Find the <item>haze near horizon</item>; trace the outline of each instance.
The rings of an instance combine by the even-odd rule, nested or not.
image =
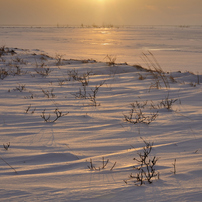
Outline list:
[[[201,25],[202,13],[201,14],[202,6],[202,0],[171,0],[167,1],[155,0],[86,0],[28,0],[0,0],[0,25],[55,25],[59,24],[64,25],[80,25],[81,23],[89,25],[94,23],[100,25],[104,24],[125,25]]]

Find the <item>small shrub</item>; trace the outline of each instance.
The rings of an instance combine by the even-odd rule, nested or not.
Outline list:
[[[160,105],[160,109],[162,107],[167,109],[170,110],[171,110],[173,103],[174,103],[179,99],[172,99],[168,98],[168,95],[166,98],[161,101],[159,107]]]
[[[3,54],[4,55],[10,54],[13,55],[17,53],[13,50],[11,50],[5,46],[1,46],[3,47],[0,47],[0,58]]]
[[[69,79],[67,80],[71,81],[73,78],[74,81],[78,81],[79,79],[78,80],[79,76],[78,71],[77,71],[74,69],[70,70],[68,72]]]
[[[0,53],[5,53],[6,52],[6,48],[7,47],[3,46],[1,47],[0,48]]]
[[[19,86],[18,86],[14,89],[12,90],[22,92],[26,89],[25,86],[27,85],[23,84],[19,84]]]
[[[48,98],[54,98],[55,96],[56,95],[52,92],[54,91],[53,87],[50,91],[48,90],[45,91],[45,90],[41,88],[42,91],[44,95]]]
[[[172,83],[177,83],[176,79],[171,75],[170,74],[169,78]]]
[[[136,172],[135,174],[131,173],[128,180],[124,180],[125,183],[127,184],[129,180],[134,180],[135,185],[140,186],[146,183],[147,181],[150,185],[153,181],[154,180],[152,179],[157,177],[159,180],[159,172],[156,171],[155,166],[159,158],[155,157],[157,156],[151,157],[150,158],[150,154],[153,146],[153,143],[147,143],[147,142],[143,140],[145,144],[145,145],[143,148],[143,153],[138,153],[138,158],[134,158],[133,160],[134,160],[139,164],[133,167]]]
[[[131,123],[136,124],[140,123],[149,124],[154,121],[157,117],[158,115],[158,111],[156,112],[147,113],[143,112],[144,107],[147,105],[147,102],[143,103],[140,103],[136,101],[136,102],[131,104],[131,108],[132,107],[129,113],[129,115],[124,115],[124,120],[127,122]]]
[[[145,80],[146,78],[146,77],[139,73],[138,75],[139,75],[138,79],[141,80]]]
[[[32,99],[35,98],[33,97],[37,95],[35,95],[31,92],[28,92],[31,94],[28,96],[23,97],[26,99]]]
[[[88,99],[91,101],[93,106],[98,106],[96,99],[96,96],[100,87],[106,82],[104,81],[105,82],[100,83],[102,84],[96,85],[94,89],[91,89],[92,93],[92,94],[89,93]]]
[[[93,75],[92,71],[87,71],[87,72],[80,75],[79,76],[78,70],[77,72],[74,68],[73,70],[71,70],[68,72],[69,78],[68,80],[71,81],[73,78],[73,81],[77,81],[81,83],[83,87],[84,86],[88,86],[89,82],[90,76]]]
[[[64,113],[58,110],[58,108],[56,108],[54,112],[54,113],[56,116],[54,120],[50,120],[50,116],[51,118],[50,113],[47,117],[45,114],[45,110],[43,111],[41,117],[44,121],[45,122],[50,123],[54,123],[55,122],[60,118],[67,115],[69,112],[68,113]]]
[[[97,61],[93,59],[86,59],[81,61],[83,63],[96,63]]]
[[[58,79],[58,85],[62,87],[65,83],[67,81],[64,79]]]
[[[31,104],[30,104],[25,111],[26,115],[27,114],[31,107]]]
[[[31,115],[32,113],[33,115],[36,109],[36,106],[32,111],[31,108],[31,104],[30,104],[25,111],[26,115],[30,110]]]
[[[13,59],[13,63],[14,62],[22,64],[27,64],[27,62],[26,62],[21,58],[17,57]]]
[[[9,73],[6,69],[2,68],[0,70],[0,79],[2,80],[6,78],[9,74]]]
[[[85,87],[84,85],[82,89],[80,88],[79,87],[79,92],[75,93],[70,93],[74,96],[75,96],[76,99],[87,99],[86,85]]]
[[[44,67],[46,66],[45,63],[41,63],[39,66],[36,62],[36,68],[35,69],[36,73],[42,76],[43,77],[45,77],[49,75],[52,70],[49,68]]]
[[[191,82],[188,84],[192,87],[196,87],[197,83]]]
[[[15,75],[21,75],[22,74],[22,70],[18,65],[14,66],[16,67],[16,70]]]
[[[80,88],[79,87],[79,92],[75,93],[73,93],[71,94],[75,96],[75,98],[80,99],[89,99],[91,101],[92,105],[96,107],[97,106],[101,104],[97,104],[96,97],[97,94],[99,89],[105,82],[104,80],[103,82],[101,82],[98,86],[97,84],[93,90],[91,87],[91,93],[87,93],[87,90],[85,84],[82,89]]]
[[[56,60],[56,65],[61,65],[62,63],[62,58],[63,56],[58,54],[57,53],[55,58]]]
[[[106,64],[110,66],[114,66],[116,63],[115,64],[116,60],[116,57],[110,56],[112,55],[108,55],[103,59],[105,59],[107,60]]]

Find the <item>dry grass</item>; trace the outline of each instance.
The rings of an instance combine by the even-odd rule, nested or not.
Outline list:
[[[147,65],[147,69],[153,77],[155,82],[151,83],[150,89],[153,88],[161,89],[162,88],[161,83],[163,83],[165,88],[168,89],[170,88],[169,82],[167,77],[162,69],[160,65],[154,56],[151,52],[147,52],[150,54],[148,55],[144,53],[142,58],[146,65]]]
[[[106,59],[106,64],[109,66],[113,66],[117,63],[115,63],[116,61],[116,57],[114,56],[108,55],[103,59]]]

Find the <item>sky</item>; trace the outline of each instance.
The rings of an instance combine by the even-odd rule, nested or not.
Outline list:
[[[123,25],[202,25],[202,0],[0,0],[0,25],[82,25],[80,24],[89,25],[93,24],[100,25],[104,24]]]

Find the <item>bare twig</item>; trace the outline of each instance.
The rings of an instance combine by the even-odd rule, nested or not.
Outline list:
[[[176,159],[175,159],[173,164],[172,164],[174,168],[174,171],[171,172],[174,174],[176,174]]]
[[[17,175],[17,171],[6,161],[0,156],[0,159],[6,163],[10,168],[14,170]]]
[[[111,168],[110,171],[112,171],[116,164],[116,161]]]

